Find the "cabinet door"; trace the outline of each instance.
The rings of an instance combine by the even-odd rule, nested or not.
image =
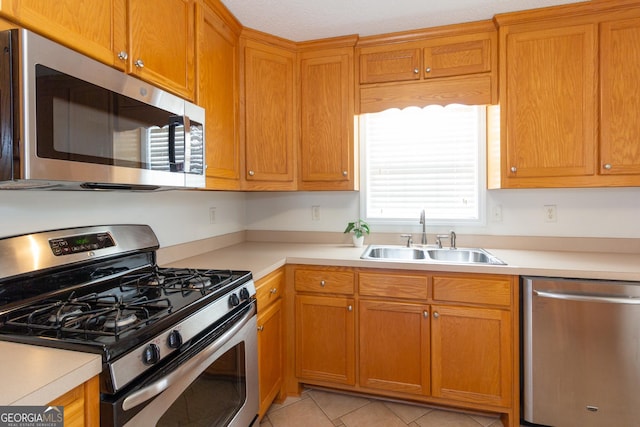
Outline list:
[[[160,7],[158,3],[145,0],[128,0],[128,36],[129,48],[128,71],[142,79],[159,85],[164,88],[190,100],[194,100],[195,60],[195,9],[194,0],[164,0]]]
[[[336,297],[327,297],[307,295],[299,295],[295,297],[296,339],[296,375],[299,379],[351,385],[355,385],[355,325],[354,300],[350,298]]]
[[[416,47],[409,47],[401,49],[390,49],[386,47],[367,49],[361,53],[359,57],[360,63],[360,84],[402,81],[420,80],[420,72],[421,64],[421,49]]]
[[[356,184],[354,163],[355,159],[354,144],[354,110],[353,47],[323,51],[302,53],[300,66],[301,92],[300,97],[301,109],[301,117],[300,190],[353,190]]]
[[[120,69],[125,69],[125,62],[118,58],[118,53],[126,51],[126,0],[93,0],[89,3],[83,0],[60,0],[53,2],[49,0],[3,0],[0,4],[0,13],[18,22],[26,28],[34,31],[83,53],[97,60]]]
[[[606,175],[640,174],[640,122],[637,115],[640,110],[640,33],[640,18],[606,22],[601,25],[600,60],[601,116],[601,136],[600,173]]]
[[[459,42],[454,38],[447,43],[437,40],[426,42],[427,46],[424,49],[424,61],[423,72],[426,79],[449,76],[470,74],[487,72],[491,71],[491,40],[489,34],[477,40],[463,40],[470,37],[459,37]]]
[[[239,36],[222,18],[206,5],[197,4],[198,40],[198,65],[197,69],[198,83],[197,103],[206,110],[206,166],[207,188],[231,190],[239,189],[240,165],[240,151],[238,115],[238,47]]]
[[[283,379],[283,358],[282,351],[283,347],[282,328],[282,321],[281,300],[278,300],[273,303],[265,310],[259,313],[257,321],[258,329],[259,388],[260,402],[259,416],[262,417],[266,412],[273,401],[280,392]]]
[[[359,385],[363,387],[423,395],[429,395],[429,321],[428,306],[415,304],[369,300],[361,300],[359,304]]]
[[[513,352],[511,313],[505,310],[432,305],[431,331],[432,383],[431,391],[432,396],[476,403],[507,407],[512,404],[513,388],[512,382]]]
[[[100,392],[99,377],[96,376],[71,390],[49,403],[48,406],[64,406],[64,426],[71,427],[98,426],[100,417],[99,418]]]
[[[288,50],[247,39],[244,51],[245,144],[245,178],[249,189],[261,190],[278,189],[295,189],[294,172],[295,163],[294,138],[294,53]]]
[[[506,28],[501,29],[506,35],[506,43],[502,43],[504,51],[501,57],[502,64],[501,93],[506,93],[501,106],[506,121],[503,125],[502,138],[506,138],[506,160],[503,164],[505,176],[509,178],[555,178],[545,185],[544,181],[534,182],[537,186],[561,186],[562,177],[590,176],[594,175],[597,124],[595,83],[596,63],[596,35],[594,23],[556,28],[546,28],[538,24],[534,29],[519,30]]]

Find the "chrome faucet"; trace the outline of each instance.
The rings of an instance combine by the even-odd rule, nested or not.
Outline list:
[[[449,239],[450,241],[450,249],[456,249],[456,234],[454,231],[450,231],[450,234],[440,234],[436,235],[436,244],[438,248],[442,248],[442,239]]]
[[[423,245],[427,245],[426,223],[426,221],[425,210],[423,209],[420,214],[420,223],[422,226],[421,244]]]

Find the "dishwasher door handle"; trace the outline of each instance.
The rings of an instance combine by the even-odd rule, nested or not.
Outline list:
[[[621,304],[640,305],[640,298],[631,296],[607,296],[588,294],[578,294],[548,291],[532,290],[536,295],[543,298],[547,298],[565,300],[583,302],[589,302],[608,303]]]

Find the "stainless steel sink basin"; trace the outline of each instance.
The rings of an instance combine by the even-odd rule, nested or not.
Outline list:
[[[361,259],[374,260],[397,261],[418,261],[436,263],[476,264],[507,265],[505,263],[485,250],[478,248],[464,248],[452,249],[448,248],[412,247],[407,247],[388,245],[369,245],[361,256]]]
[[[468,263],[490,264],[497,265],[505,265],[505,263],[483,249],[471,249],[463,248],[457,249],[440,248],[436,249],[430,249],[426,250],[427,254],[430,259],[435,261],[467,264]]]
[[[424,250],[416,248],[412,248],[391,246],[369,246],[361,258],[372,259],[387,259],[410,260],[424,260],[426,256]]]

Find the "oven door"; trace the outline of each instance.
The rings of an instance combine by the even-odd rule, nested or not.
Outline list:
[[[259,407],[257,353],[257,326],[255,305],[251,304],[240,318],[236,320],[222,333],[213,331],[190,347],[186,351],[155,375],[114,403],[116,412],[121,414],[113,421],[115,425],[138,426],[156,425],[161,426],[194,425],[247,427],[251,425],[257,418]]]

